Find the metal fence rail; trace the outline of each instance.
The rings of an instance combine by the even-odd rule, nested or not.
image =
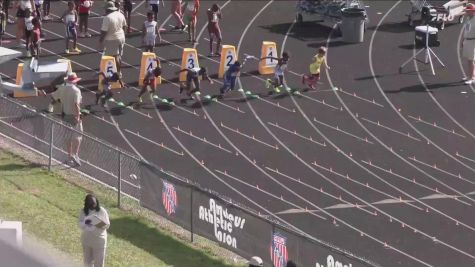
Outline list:
[[[154,211],[190,231],[190,238],[193,242],[193,235],[198,234],[218,243],[222,246],[246,258],[259,254],[269,266],[285,266],[286,259],[292,259],[300,266],[327,266],[330,262],[337,266],[379,266],[376,264],[310,236],[303,234],[292,229],[216,193],[203,188],[189,180],[164,170],[145,161],[104,141],[84,133],[80,133],[54,117],[48,116],[6,97],[0,96],[0,134],[7,136],[34,150],[49,159],[49,168],[55,164],[63,164],[68,158],[69,136],[74,133],[82,135],[82,142],[79,156],[82,164],[76,169],[89,177],[118,191],[117,203],[120,207],[121,198],[123,194],[138,200],[142,206]]]

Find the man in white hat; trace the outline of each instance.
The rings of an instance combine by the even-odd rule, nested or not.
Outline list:
[[[115,58],[117,71],[121,77],[121,58],[123,53],[123,49],[125,44],[125,31],[127,27],[126,19],[122,13],[118,11],[118,9],[113,1],[108,1],[105,5],[106,16],[104,16],[101,28],[100,41],[100,49],[103,49],[105,55],[112,56]]]
[[[252,267],[262,267],[263,265],[263,261],[260,257],[256,256],[254,256],[249,260],[248,264],[250,264],[247,266]]]
[[[68,151],[70,159],[68,159],[80,167],[81,163],[78,155],[82,137],[81,133],[83,129],[81,117],[81,111],[82,95],[80,89],[76,85],[80,78],[72,71],[65,79],[65,84],[57,86],[57,90],[51,94],[54,102],[61,102],[63,116],[63,120],[77,132],[70,130],[69,133],[69,142]]]
[[[475,15],[475,5],[468,3],[465,9],[466,14],[467,18],[464,24],[464,39],[462,43],[462,53],[463,57],[467,59],[468,70],[464,79],[466,84],[471,84],[475,82]]]

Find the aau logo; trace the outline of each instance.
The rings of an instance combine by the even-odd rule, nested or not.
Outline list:
[[[288,259],[288,254],[286,246],[286,238],[282,236],[282,235],[278,233],[274,233],[272,237],[272,239],[270,249],[271,259],[273,263],[274,267],[285,267]]]
[[[165,181],[163,181],[162,198],[162,202],[166,211],[168,215],[170,215],[176,212],[177,204],[177,196],[176,191],[174,185]]]

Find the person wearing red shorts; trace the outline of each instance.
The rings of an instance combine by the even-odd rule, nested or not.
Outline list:
[[[176,23],[175,30],[179,30],[184,31],[186,27],[186,26],[183,21],[183,14],[181,4],[182,0],[173,0],[171,8],[171,14],[174,18],[175,16]]]
[[[146,73],[144,77],[142,90],[140,92],[138,96],[138,103],[142,103],[142,95],[146,92],[147,92],[148,87],[150,87],[152,94],[152,98],[157,100],[158,96],[156,94],[156,78],[160,76],[162,72],[161,68],[158,64],[158,59],[154,59],[157,63],[157,67],[153,69],[149,69]]]
[[[219,26],[219,22],[222,18],[222,16],[220,8],[217,4],[213,4],[211,8],[207,10],[208,18],[208,30],[210,37],[210,42],[209,44],[210,52],[209,56],[220,56],[220,49],[222,38],[221,31]],[[217,44],[216,46],[216,50],[213,54],[213,45],[214,37],[216,37]]]
[[[200,5],[200,1],[198,0],[187,0],[185,7],[185,19],[189,29],[188,36],[189,34],[189,41],[193,43],[193,44],[196,43],[196,32],[197,16],[199,9]]]

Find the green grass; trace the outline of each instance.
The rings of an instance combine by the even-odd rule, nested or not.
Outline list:
[[[49,243],[54,247],[64,252],[80,264],[82,260],[82,250],[80,244],[80,231],[77,225],[77,220],[79,212],[82,207],[85,196],[89,191],[75,184],[69,182],[57,174],[48,171],[8,152],[0,150],[0,218],[7,220],[15,220],[22,221],[25,232]],[[96,185],[93,190],[103,206],[108,210],[111,222],[108,238],[108,246],[106,260],[106,266],[181,266],[185,267],[194,266],[231,266],[209,254],[171,236],[157,229],[152,221],[136,214],[116,208],[116,195],[109,190]]]

